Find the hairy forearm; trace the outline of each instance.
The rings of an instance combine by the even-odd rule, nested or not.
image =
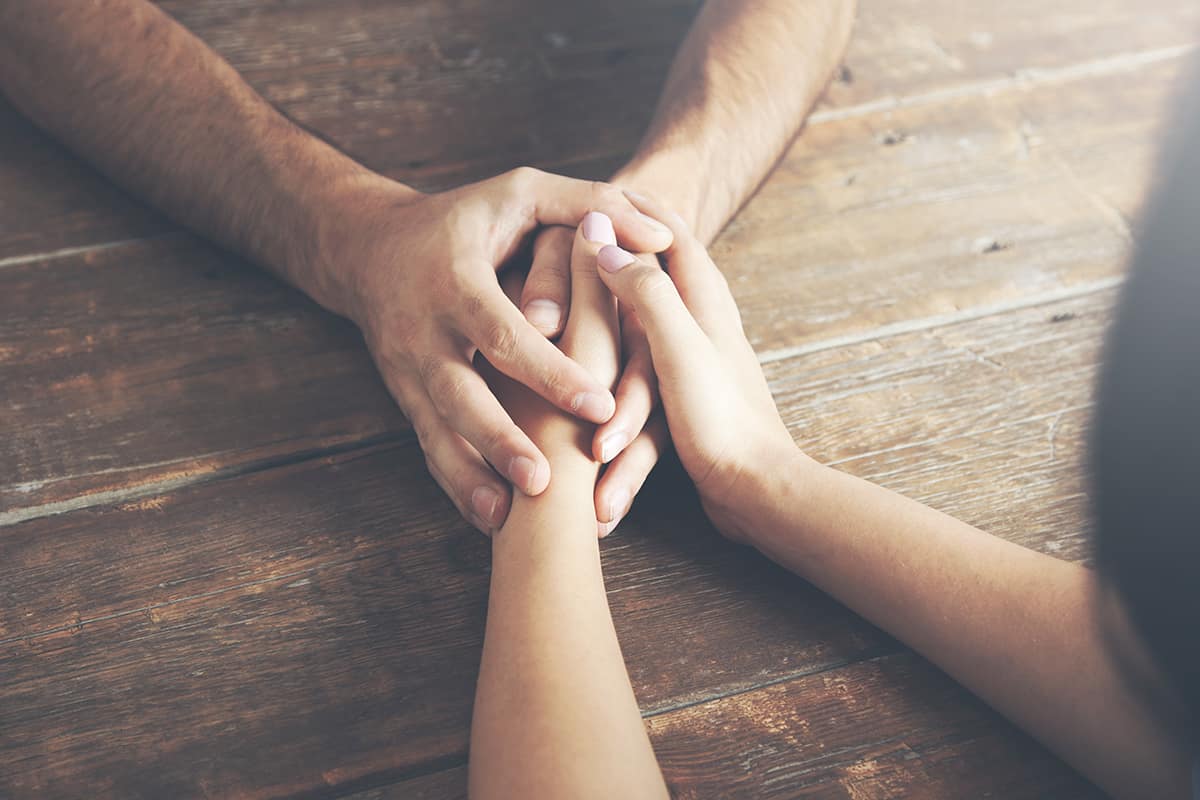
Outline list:
[[[1035,552],[987,534],[922,505],[854,477],[805,461],[797,461],[796,469],[764,478],[763,501],[744,524],[757,533],[753,543],[772,559],[793,570],[918,651],[1105,788],[1119,797],[1177,797],[1186,785],[1186,759],[1167,732],[1126,685],[1104,645],[1095,614],[1096,579],[1091,570]]]
[[[676,209],[703,243],[711,240],[752,193],[794,137],[839,61],[849,36],[855,6],[853,0],[747,0],[735,3],[710,0],[703,8],[674,61],[653,120],[634,157],[613,180],[650,191]]]
[[[495,536],[487,628],[473,720],[470,759],[471,796],[477,798],[571,797],[665,797],[665,790],[631,689],[614,630],[603,585],[591,495],[597,469],[583,451],[573,447],[552,457],[555,479],[545,493],[535,498],[517,497],[504,528]]]
[[[371,173],[281,116],[218,55],[152,4],[143,0],[40,0],[34,3],[0,1],[0,91],[33,120],[128,189],[143,196],[182,223],[272,269],[336,311],[346,312],[338,273],[318,268],[322,236],[334,223],[321,210],[331,207],[330,198],[379,180]]]

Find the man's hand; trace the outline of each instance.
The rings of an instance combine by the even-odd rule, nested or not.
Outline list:
[[[359,325],[387,386],[413,423],[431,472],[467,519],[486,533],[501,527],[511,503],[510,487],[493,469],[527,495],[542,493],[550,481],[550,466],[544,454],[511,419],[471,363],[478,351],[496,368],[562,410],[597,424],[614,415],[612,389],[549,342],[503,294],[496,273],[539,225],[577,225],[591,209],[607,215],[618,239],[633,249],[655,252],[671,245],[670,230],[641,213],[619,190],[607,184],[576,180],[522,168],[492,179],[441,194],[419,195],[381,179],[353,189],[335,220],[320,237],[323,269],[344,271],[352,292],[345,309]]]

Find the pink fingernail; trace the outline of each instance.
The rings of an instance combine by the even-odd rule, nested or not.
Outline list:
[[[616,244],[615,232],[611,219],[603,213],[591,211],[584,218],[582,222],[582,231],[585,239],[592,242],[612,245]]]
[[[621,248],[614,245],[609,245],[602,248],[599,252],[597,258],[599,266],[607,272],[614,273],[622,269],[636,260],[634,256]]]

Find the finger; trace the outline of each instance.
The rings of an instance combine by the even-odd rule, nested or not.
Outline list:
[[[571,286],[570,264],[574,233],[570,227],[553,226],[540,233],[534,243],[532,264],[521,295],[520,306],[527,320],[546,337],[553,338],[562,332],[570,300]]]
[[[671,231],[665,224],[639,211],[620,189],[608,183],[575,179],[524,167],[508,173],[509,191],[515,195],[513,207],[528,206],[532,200],[533,224],[577,226],[589,210],[603,212],[611,219],[619,242],[635,250],[645,252],[659,252],[669,247],[672,241]]]
[[[607,468],[597,484],[594,497],[600,537],[606,536],[615,528],[628,512],[633,500],[641,489],[646,479],[661,456],[671,444],[665,420],[661,415],[656,415],[639,435]]]
[[[597,256],[598,274],[620,302],[637,315],[646,331],[653,362],[660,384],[678,383],[681,390],[686,387],[694,391],[702,387],[694,382],[710,371],[715,349],[682,300],[670,276],[656,264],[650,264],[617,247],[605,246]]]
[[[644,212],[664,220],[672,230],[673,243],[663,254],[668,270],[684,303],[702,328],[712,337],[720,338],[735,333],[742,335],[741,317],[727,280],[709,255],[705,246],[690,233],[682,219],[653,198],[626,191],[626,195]]]
[[[443,423],[441,430],[428,436],[429,448],[426,452],[426,462],[430,472],[466,520],[486,535],[492,536],[503,526],[511,506],[511,489],[507,483],[496,481],[494,471],[468,442]]]
[[[616,243],[612,221],[600,212],[592,211],[585,216],[575,234],[571,256],[572,301],[568,322],[559,346],[564,353],[583,366],[599,381],[610,388],[617,383],[620,360],[620,343],[616,299],[600,280],[595,267],[596,256],[601,248]]]
[[[615,395],[616,409],[612,418],[598,428],[593,439],[593,455],[603,463],[611,462],[643,428],[658,401],[658,386],[645,331],[635,313],[626,309],[622,315],[622,335],[626,360]]]
[[[463,516],[477,528],[488,535],[502,526],[511,504],[511,489],[469,444],[446,425],[415,374],[393,369],[382,373],[389,389],[410,420],[426,458],[429,471]]]
[[[460,328],[491,364],[506,375],[529,388],[559,408],[595,423],[602,423],[611,417],[616,404],[610,390],[587,370],[539,333],[498,289],[494,294],[455,310]],[[431,391],[431,396],[437,401],[437,396]]]
[[[468,442],[521,492],[532,496],[541,493],[550,482],[549,462],[528,437],[512,420],[473,366],[455,354],[437,354],[426,357],[421,369],[426,391],[445,423]]]

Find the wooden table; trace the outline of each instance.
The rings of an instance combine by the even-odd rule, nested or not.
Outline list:
[[[0,108],[0,798],[447,798],[463,796],[470,710],[484,623],[489,551],[429,479],[413,433],[382,387],[355,329],[259,271],[184,232],[118,191],[5,107]],[[863,0],[847,63],[785,161],[712,248],[731,282],[787,423],[810,454],[933,505],[999,535],[1071,560],[1087,557],[1082,457],[1098,354],[1145,193],[1170,91],[1198,40],[1200,5],[1180,0],[1084,0],[963,3],[958,0]],[[673,468],[655,478],[603,553],[610,601],[633,681],[669,783],[678,797],[972,798],[1095,797],[1094,788],[906,648],[752,552],[724,543],[706,523]],[[285,111],[377,169],[427,189],[447,186],[526,163],[582,176],[602,176],[634,148],[696,0],[609,3],[321,0],[172,0],[163,3]]]

